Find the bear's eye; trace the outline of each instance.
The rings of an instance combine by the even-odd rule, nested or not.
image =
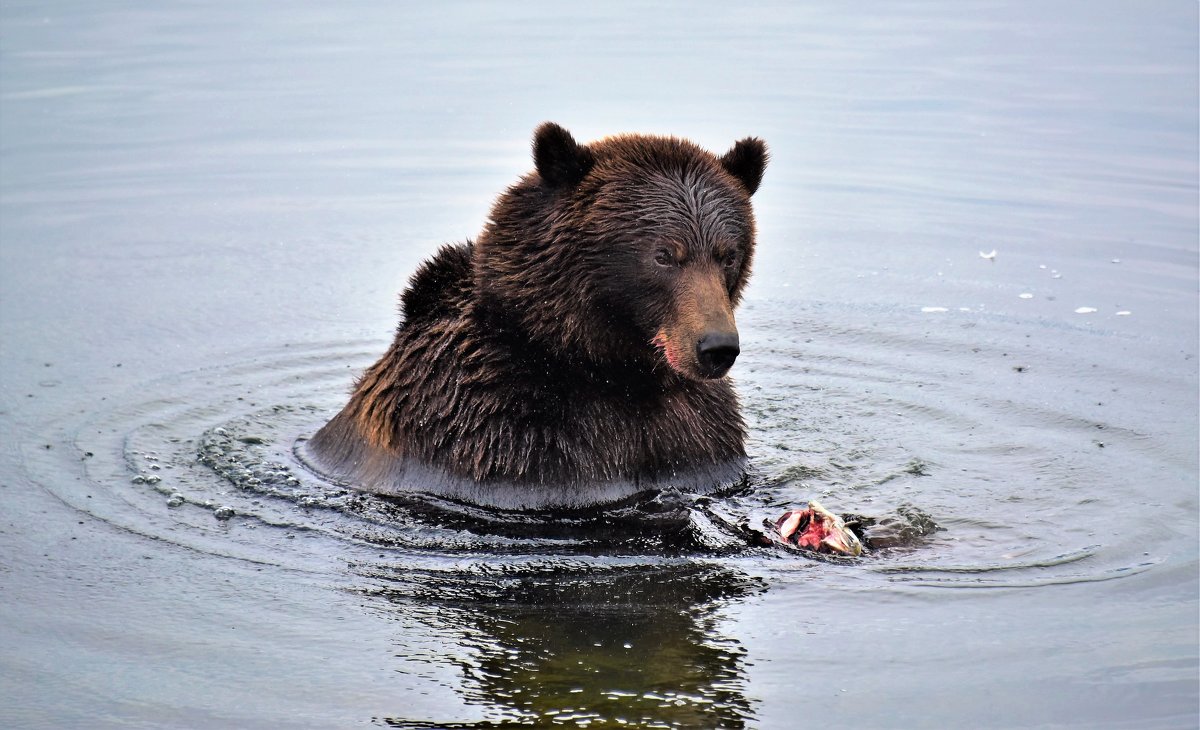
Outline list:
[[[722,265],[726,268],[729,269],[735,268],[738,262],[738,257],[736,251],[723,255],[720,260]]]
[[[667,249],[660,249],[656,252],[654,260],[656,264],[666,267],[670,267],[675,265],[675,261],[673,256]]]

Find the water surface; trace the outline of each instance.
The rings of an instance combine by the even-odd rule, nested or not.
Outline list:
[[[929,4],[597,7],[290,3],[286,5],[8,2],[0,12],[0,636],[0,724],[15,727],[504,727],[521,726],[776,727],[833,721],[852,727],[1194,727],[1198,715],[1197,18],[1193,3]],[[388,501],[322,482],[297,463],[291,448],[339,408],[354,377],[385,349],[406,276],[442,242],[476,235],[494,195],[529,168],[528,137],[547,118],[588,139],[623,130],[685,135],[718,152],[751,133],[767,140],[773,157],[756,203],[761,231],[756,274],[739,317],[744,352],[733,370],[752,435],[750,488],[708,503],[681,494],[553,521],[426,500]],[[733,541],[719,520],[756,524],[812,497],[842,512],[930,515],[940,531],[857,562],[811,560]]]

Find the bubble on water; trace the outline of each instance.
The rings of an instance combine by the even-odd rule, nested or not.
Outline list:
[[[1093,313],[1099,311],[1093,307],[1082,306],[1075,309],[1074,312],[1078,314],[1088,314]]]
[[[1031,299],[1035,296],[1031,293],[1025,292],[1020,294],[1019,293],[1019,298],[1022,299]]]
[[[182,494],[176,492],[171,494],[166,503],[169,508],[176,508],[182,506],[186,501]]]
[[[220,506],[213,513],[216,519],[224,521],[231,519],[234,515],[235,511],[232,507],[226,506]]]

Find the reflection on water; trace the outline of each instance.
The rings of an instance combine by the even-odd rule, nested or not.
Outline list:
[[[744,649],[718,629],[721,608],[763,588],[759,582],[716,564],[682,563],[628,568],[572,571],[568,564],[531,572],[500,569],[439,578],[412,586],[413,575],[385,577],[385,587],[372,592],[374,611],[409,613],[416,603],[441,631],[450,625],[460,637],[464,696],[488,709],[488,720],[472,727],[495,727],[504,722],[536,727],[551,723],[683,727],[743,727],[752,715],[745,693]],[[419,718],[388,718],[388,725],[411,728],[437,726]]]

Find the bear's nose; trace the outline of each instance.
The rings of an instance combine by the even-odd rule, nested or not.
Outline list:
[[[715,378],[722,376],[733,364],[740,352],[738,332],[710,332],[701,337],[697,345],[697,359],[704,377]]]

